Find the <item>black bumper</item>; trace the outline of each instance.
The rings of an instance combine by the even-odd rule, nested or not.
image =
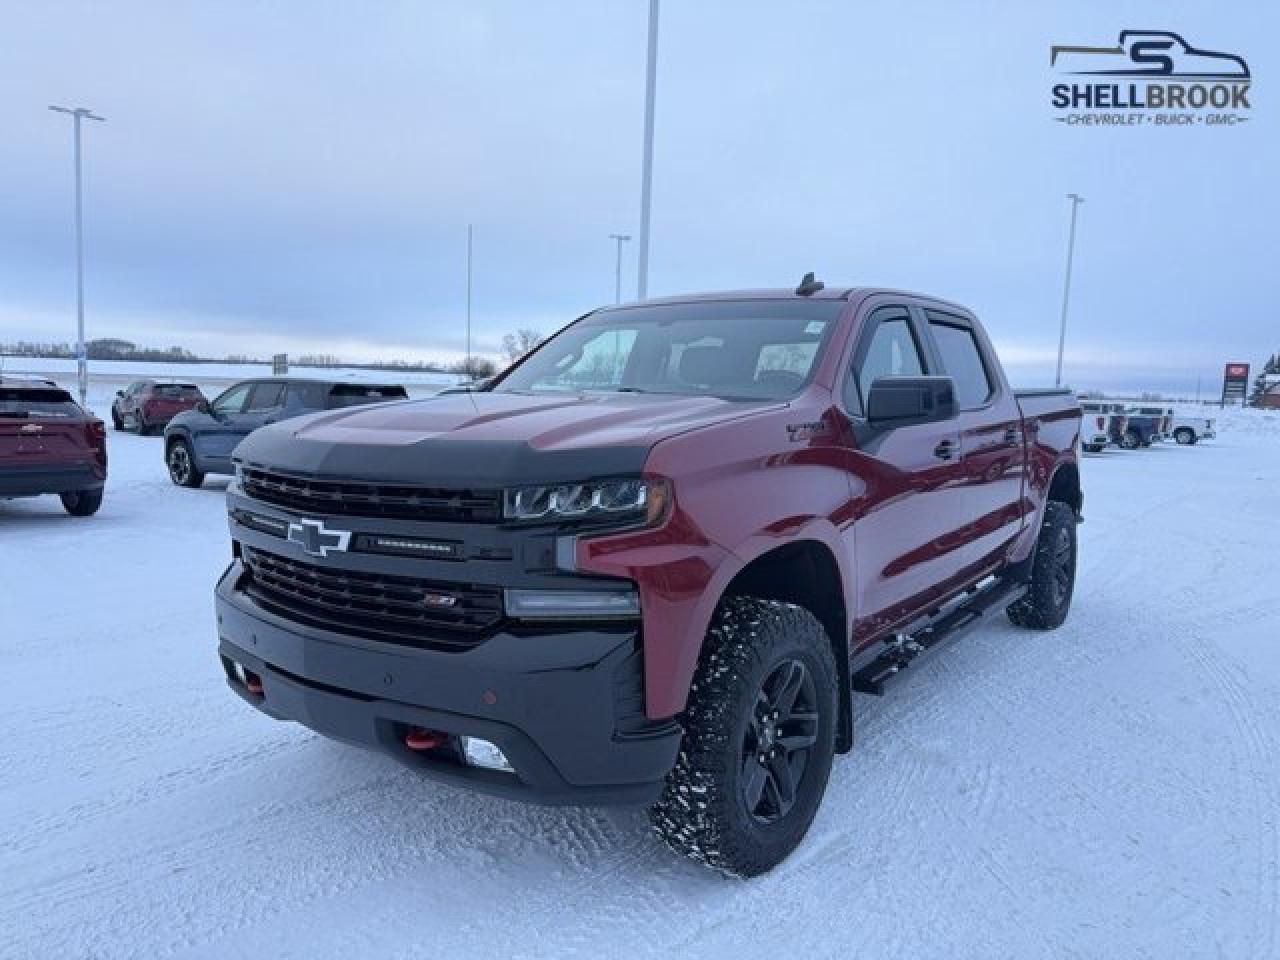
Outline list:
[[[424,773],[458,785],[511,798],[551,804],[645,804],[657,799],[678,750],[681,732],[675,721],[652,723],[643,717],[642,665],[636,630],[577,629],[531,635],[501,632],[468,651],[436,651],[354,638],[301,625],[267,612],[236,587],[244,571],[237,560],[224,575],[215,591],[220,651],[230,686],[247,702],[277,719],[296,721],[324,735],[386,753]],[[503,750],[515,773],[465,766],[452,746],[424,754],[407,748],[404,737],[415,728],[489,740]],[[254,695],[234,676],[231,660],[261,677],[262,694]]]
[[[67,465],[39,465],[19,466],[5,465],[0,467],[0,497],[20,497],[97,490],[105,485],[105,471],[91,464]]]

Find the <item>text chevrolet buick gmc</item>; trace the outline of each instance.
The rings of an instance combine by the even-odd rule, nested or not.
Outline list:
[[[479,391],[310,416],[257,430],[239,445],[227,501],[234,559],[217,586],[218,649],[230,686],[254,707],[342,740],[379,749],[443,780],[504,795],[557,803],[646,803],[657,830],[674,849],[727,871],[751,876],[773,867],[801,841],[823,795],[833,757],[853,746],[852,692],[880,693],[886,680],[936,643],[1004,607],[1015,624],[1052,629],[1064,620],[1072,597],[1081,495],[1077,461],[1081,409],[1067,391],[1012,391],[976,317],[959,305],[879,288],[828,290],[808,277],[798,289],[672,298],[598,310],[576,321]]]

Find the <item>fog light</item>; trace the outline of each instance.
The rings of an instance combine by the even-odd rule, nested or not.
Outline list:
[[[571,619],[634,618],[640,615],[639,597],[635,590],[541,590],[509,589],[504,591],[506,613],[511,617],[527,619]]]
[[[502,750],[490,741],[472,737],[462,736],[460,740],[464,758],[467,765],[480,768],[510,772],[514,772],[514,768],[510,764]]]

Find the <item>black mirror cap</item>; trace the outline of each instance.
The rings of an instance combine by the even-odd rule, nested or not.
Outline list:
[[[115,396],[119,398],[123,398],[124,394],[124,390],[118,390],[115,392]]]
[[[870,426],[879,429],[890,429],[901,426],[947,421],[958,416],[953,378],[940,376],[879,377],[873,382],[868,396],[867,416]]]

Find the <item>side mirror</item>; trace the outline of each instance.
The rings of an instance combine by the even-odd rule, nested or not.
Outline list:
[[[902,426],[947,421],[958,415],[953,378],[938,376],[919,376],[915,377],[885,377],[874,380],[868,395],[867,412],[868,422],[873,428],[887,430]]]
[[[123,398],[124,396],[124,391],[122,390],[118,390],[115,392],[115,396],[119,398]]]
[[[204,414],[211,414],[211,408],[208,401],[201,399],[196,406],[196,410]]]

